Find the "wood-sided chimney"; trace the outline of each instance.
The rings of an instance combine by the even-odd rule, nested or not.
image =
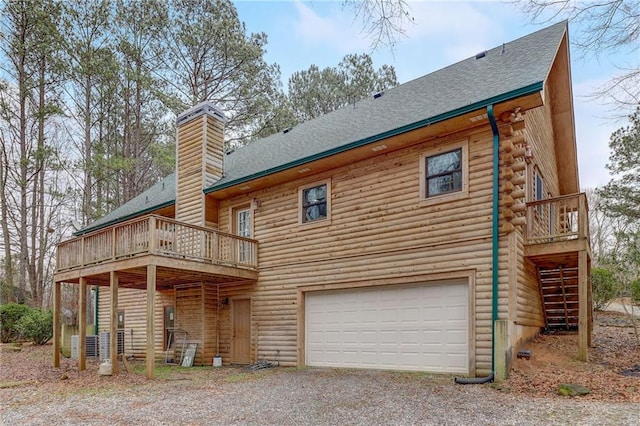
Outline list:
[[[176,220],[194,225],[205,226],[207,221],[205,199],[203,189],[211,186],[222,177],[224,153],[223,144],[224,114],[216,107],[208,102],[203,102],[177,116],[176,170],[176,209],[175,214]]]

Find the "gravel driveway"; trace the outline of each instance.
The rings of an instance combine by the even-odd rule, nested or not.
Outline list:
[[[109,385],[110,378],[96,377],[96,387],[59,391],[38,392],[25,386],[0,390],[2,401],[0,421],[6,425],[173,425],[249,424],[272,425],[342,425],[351,424],[374,425],[407,424],[486,425],[569,424],[573,425],[638,424],[640,417],[640,404],[592,402],[578,399],[534,399],[502,393],[484,385],[455,385],[452,378],[412,373],[318,369],[290,369],[282,368],[252,372],[239,369],[223,368],[192,372],[116,387]]]

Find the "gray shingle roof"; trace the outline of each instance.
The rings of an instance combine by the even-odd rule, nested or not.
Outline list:
[[[140,215],[175,203],[175,173],[172,173],[142,193],[116,209],[92,223],[83,229],[78,231],[76,234],[82,234]]]
[[[410,129],[419,127],[496,103],[541,90],[549,71],[563,35],[568,27],[564,21],[490,50],[481,58],[472,57],[388,90],[381,96],[367,98],[315,119],[299,124],[286,133],[281,132],[249,144],[226,156],[224,160],[225,176],[204,192],[211,192],[329,155]],[[171,175],[139,196],[92,224],[81,233],[136,215],[175,202],[175,175]],[[161,191],[162,182],[166,188]]]
[[[299,162],[361,141],[365,143],[370,139],[418,123],[424,124],[436,122],[442,116],[460,114],[466,108],[472,110],[486,105],[494,98],[509,94],[517,98],[517,91],[542,83],[546,78],[566,27],[566,21],[555,25],[488,51],[482,59],[470,58],[388,90],[379,98],[370,97],[315,119],[299,124],[287,133],[280,132],[241,148],[225,158],[225,177],[205,191],[211,192],[271,171],[283,168]],[[536,92],[542,87],[532,88]]]

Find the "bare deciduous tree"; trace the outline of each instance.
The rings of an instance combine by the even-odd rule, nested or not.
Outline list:
[[[622,112],[617,111],[616,116],[624,116],[633,111],[640,102],[640,44],[640,2],[636,0],[604,0],[599,2],[567,0],[516,0],[523,11],[531,16],[535,21],[544,22],[566,19],[576,24],[576,32],[572,41],[585,55],[622,52],[627,53],[628,63],[617,63],[620,73],[603,86],[594,96],[612,101],[618,108],[622,107]]]
[[[413,22],[410,6],[406,0],[344,0],[343,4],[346,8],[354,10],[356,20],[360,20],[364,34],[371,40],[371,50],[374,51],[382,47],[389,47],[392,51],[397,43],[399,37],[403,37],[406,33],[406,25]]]

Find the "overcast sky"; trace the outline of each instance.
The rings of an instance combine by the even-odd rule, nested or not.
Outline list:
[[[285,90],[287,80],[293,72],[305,69],[314,64],[320,67],[336,66],[344,55],[351,53],[370,53],[376,68],[385,64],[394,65],[399,82],[403,83],[540,29],[558,21],[535,24],[512,4],[503,2],[477,1],[409,1],[414,24],[406,24],[406,37],[399,38],[395,51],[383,48],[371,53],[370,41],[362,31],[362,26],[350,9],[343,9],[341,1],[313,0],[255,1],[235,0],[240,20],[244,21],[249,32],[264,32],[268,35],[267,62],[280,64]],[[624,125],[626,121],[612,121],[611,106],[591,99],[589,95],[619,71],[614,64],[630,63],[631,59],[623,56],[593,55],[591,51],[585,54],[572,46],[571,53],[574,103],[581,189],[607,184],[610,178],[605,166],[609,156],[608,144],[610,133]],[[569,36],[580,30],[570,23]]]

